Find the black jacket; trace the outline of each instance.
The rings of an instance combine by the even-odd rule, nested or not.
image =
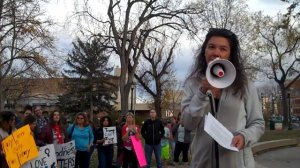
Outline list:
[[[161,140],[164,135],[165,131],[164,132],[164,127],[161,121],[162,120],[156,119],[152,121],[151,119],[147,119],[144,123],[142,127],[141,132],[142,135],[145,140],[145,143],[149,145],[155,145],[159,144]]]

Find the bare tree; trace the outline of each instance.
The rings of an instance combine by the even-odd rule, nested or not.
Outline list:
[[[278,85],[280,89],[282,96],[282,101],[284,120],[284,126],[287,126],[288,122],[288,113],[287,96],[287,92],[293,83],[300,78],[300,57],[299,53],[300,49],[300,38],[299,25],[300,27],[299,16],[293,19],[289,19],[283,24],[282,19],[287,19],[280,14],[275,18],[267,17],[262,16],[260,12],[255,16],[257,23],[256,31],[259,38],[255,43],[257,50],[257,54],[261,56],[261,66],[260,70],[266,77],[275,81]]]
[[[4,82],[5,80],[9,80],[16,77],[29,77],[46,72],[45,74],[52,74],[55,72],[53,68],[50,68],[54,65],[54,59],[52,62],[45,56],[52,53],[53,45],[53,39],[46,27],[52,24],[49,20],[42,21],[41,18],[43,11],[41,11],[40,4],[43,0],[24,0],[20,1],[10,0],[1,0],[0,5],[0,104],[1,102],[0,111],[3,107],[3,101],[9,90],[10,86],[4,84],[8,84],[10,82]]]
[[[178,43],[178,38],[172,43],[168,45],[167,39],[162,40],[159,42],[155,42],[147,45],[148,47],[143,50],[142,53],[143,59],[146,61],[140,61],[139,67],[135,74],[134,73],[135,78],[144,89],[148,93],[149,93],[154,101],[154,107],[157,113],[161,118],[162,114],[161,110],[162,108],[162,102],[165,90],[167,86],[175,72],[172,67],[173,62],[175,57],[174,51]]]
[[[287,11],[284,15],[285,18],[284,18],[282,23],[284,24],[288,24],[291,18],[294,17],[298,17],[300,15],[300,11],[299,8],[296,7],[299,7],[300,3],[300,0],[291,0],[293,1],[287,0],[280,0],[282,1],[290,4],[288,8],[287,7]]]
[[[180,106],[181,102],[181,99],[183,95],[182,86],[180,82],[179,83],[175,76],[172,76],[174,77],[170,80],[169,81],[164,90],[163,98],[162,103],[162,109],[166,110],[164,111],[173,112],[171,113],[175,116],[179,115],[178,114],[181,110]]]
[[[188,28],[187,25],[186,20],[189,15],[199,11],[190,6],[185,6],[182,0],[175,0],[177,1],[168,0],[109,0],[107,11],[108,20],[91,12],[91,6],[87,0],[83,4],[83,10],[76,13],[82,17],[84,15],[86,21],[97,24],[98,28],[105,31],[103,35],[99,31],[95,33],[95,29],[88,31],[95,35],[100,34],[106,38],[104,41],[107,48],[111,48],[119,57],[121,67],[121,71],[119,83],[121,99],[121,110],[123,115],[128,111],[128,98],[131,86],[133,83],[133,79],[136,68],[139,62],[139,59],[143,51],[148,40],[156,40],[156,36],[166,29],[181,31]]]

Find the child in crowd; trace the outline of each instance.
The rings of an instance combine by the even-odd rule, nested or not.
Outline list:
[[[170,157],[170,148],[169,141],[171,136],[170,131],[170,130],[167,126],[167,122],[165,121],[163,122],[164,128],[165,133],[163,138],[161,140],[161,158],[163,163],[163,167],[167,167],[167,163]]]

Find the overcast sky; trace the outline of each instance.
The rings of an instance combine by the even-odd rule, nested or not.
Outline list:
[[[194,53],[194,49],[190,47],[195,45],[191,44],[188,40],[184,40],[180,46],[180,52],[177,53],[174,66],[176,70],[178,80],[184,80],[192,64]],[[269,15],[274,16],[280,11],[285,13],[288,4],[284,3],[279,0],[248,0],[247,2],[249,6],[250,11],[263,11],[263,13]],[[72,12],[70,6],[73,6],[73,1],[59,0],[53,0],[51,4],[47,8],[48,13],[49,11],[50,16],[54,18],[56,22],[64,23],[66,18],[64,17]],[[53,31],[59,36],[58,45],[59,49],[63,51],[63,53],[67,53],[71,47],[72,37],[72,33],[65,31],[61,28],[57,28]],[[114,65],[119,65],[118,59],[112,61]]]
[[[187,43],[183,45],[181,49],[181,55],[178,55],[176,60],[175,63],[174,67],[176,67],[178,79],[183,80],[184,80],[187,75],[194,60],[193,58],[195,54],[195,49],[192,49],[189,47],[194,45]],[[279,0],[248,0],[249,10],[253,12],[262,11],[264,14],[274,16],[280,11],[285,12],[288,5]]]

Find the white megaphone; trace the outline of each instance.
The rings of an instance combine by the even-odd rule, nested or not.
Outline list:
[[[236,70],[233,64],[229,61],[224,59],[217,58],[210,62],[209,62],[208,66],[206,70],[206,77],[209,83],[213,86],[217,88],[225,88],[229,86],[234,82],[236,75]]]

